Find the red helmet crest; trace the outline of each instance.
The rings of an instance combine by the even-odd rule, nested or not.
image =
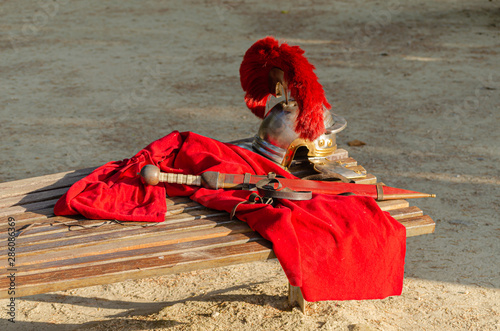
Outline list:
[[[246,92],[245,99],[247,106],[257,117],[264,118],[265,114],[265,107],[269,96],[275,94],[269,83],[270,71],[274,68],[280,68],[284,73],[284,79],[291,95],[298,104],[299,110],[295,126],[295,130],[302,139],[314,140],[325,132],[323,117],[324,107],[330,109],[331,107],[326,98],[322,85],[318,82],[318,78],[314,72],[315,67],[303,56],[304,52],[299,46],[290,46],[285,43],[280,44],[274,37],[267,37],[258,41],[247,50],[240,67],[240,77],[242,88]]]

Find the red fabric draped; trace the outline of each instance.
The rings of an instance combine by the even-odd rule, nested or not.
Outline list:
[[[311,200],[303,201],[280,200],[275,206],[260,204],[241,204],[235,216],[248,223],[251,228],[273,243],[273,249],[291,284],[300,287],[307,301],[378,299],[401,294],[402,289],[406,243],[405,227],[380,209],[372,198],[351,196],[331,196],[315,194]],[[145,164],[158,165],[162,171],[197,175],[207,171],[217,171],[227,173],[248,173],[262,175],[273,172],[288,178],[295,178],[277,165],[250,151],[189,132],[173,132],[150,144],[130,159],[106,163],[73,185],[56,204],[54,211],[56,215],[70,215],[79,214],[92,219],[115,219],[125,221],[164,221],[166,210],[165,196],[187,196],[207,207],[230,212],[237,203],[247,200],[251,192],[234,190],[214,190],[174,184],[161,184],[157,186],[145,186],[137,174]]]

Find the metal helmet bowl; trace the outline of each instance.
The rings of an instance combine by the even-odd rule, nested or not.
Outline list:
[[[269,112],[262,122],[252,144],[252,148],[257,152],[286,168],[290,166],[298,148],[303,146],[308,149],[307,157],[326,157],[334,153],[337,147],[336,142],[336,133],[341,131],[346,127],[347,123],[345,119],[330,112],[328,109],[324,108],[324,118],[325,132],[314,141],[310,141],[300,138],[298,134],[294,130],[298,109],[298,104],[292,100],[287,103],[283,101],[276,104]]]

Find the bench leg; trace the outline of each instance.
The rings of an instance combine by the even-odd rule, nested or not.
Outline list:
[[[293,306],[296,304],[298,304],[302,313],[305,314],[305,310],[307,302],[304,298],[301,291],[300,287],[298,287],[292,286],[289,282],[288,300],[289,304]]]

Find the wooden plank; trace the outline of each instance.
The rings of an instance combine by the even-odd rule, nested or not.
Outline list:
[[[16,227],[18,228],[31,222],[37,222],[46,219],[48,217],[53,215],[53,207],[42,209],[35,212],[26,212],[16,215],[8,215],[0,217],[0,232],[6,231],[8,227],[8,217],[14,217],[16,221]],[[203,210],[207,209],[207,208],[182,196],[182,201],[190,201],[187,203],[180,203],[176,205],[172,203],[178,203],[170,198],[167,204],[167,217],[168,217],[184,213],[183,212]],[[386,201],[376,201],[382,210],[386,211],[408,207],[409,205],[408,201],[404,200],[390,200]],[[65,217],[66,221],[81,219],[86,219],[82,216],[76,216],[71,218]],[[128,222],[128,224],[143,224],[141,223]]]
[[[397,209],[409,207],[409,202],[405,200],[387,200],[385,201],[376,201],[376,202],[383,211],[387,211]]]
[[[38,191],[33,193],[29,193],[24,195],[18,195],[6,198],[0,199],[0,208],[5,208],[14,206],[19,205],[25,205],[29,203],[38,202],[51,199],[58,198],[64,194],[68,190],[68,186],[63,188],[61,188],[45,191]]]
[[[170,235],[170,233],[191,231],[197,229],[204,229],[217,226],[229,222],[228,218],[220,218],[214,217],[209,219],[196,219],[192,221],[183,223],[163,224],[156,226],[143,228],[123,229],[116,231],[92,234],[94,233],[85,231],[69,231],[66,233],[76,232],[76,236],[64,236],[60,237],[56,236],[50,240],[44,237],[45,241],[32,241],[33,239],[21,242],[22,237],[17,239],[16,256],[20,257],[26,255],[37,253],[43,251],[58,251],[68,249],[68,247],[75,249],[81,247],[91,248],[91,247],[102,244],[108,244],[123,245],[125,239],[128,241],[134,241],[136,245],[147,244],[147,243],[161,241],[158,237]],[[0,254],[7,255],[7,249],[2,249]],[[242,224],[246,224],[245,223],[237,221]]]
[[[236,234],[249,233],[253,232],[247,225],[241,222],[237,223],[233,223],[215,227],[198,229],[188,231],[145,237],[147,238],[131,238],[115,243],[103,242],[99,242],[91,246],[85,246],[75,249],[71,247],[67,247],[63,249],[51,251],[35,251],[28,255],[16,256],[16,267],[20,267],[20,272],[24,272],[27,267],[43,263],[59,262],[70,259],[77,259],[81,258],[88,259],[100,259],[104,255],[111,257],[118,255],[134,258],[133,252],[148,250],[157,250],[162,246],[165,250],[170,245],[198,241],[211,238],[217,238]],[[3,268],[8,264],[4,261],[0,261]]]
[[[427,233],[431,233],[434,229],[434,223],[431,218],[427,216],[423,216],[406,220],[402,222],[407,228],[407,236],[412,236]],[[52,284],[51,286],[41,284],[40,287],[31,288],[30,290],[21,289],[19,293],[21,293],[20,296],[46,292],[45,288],[49,287],[50,288],[56,287],[62,289],[73,288],[71,287],[64,288],[63,284],[57,285]],[[97,285],[97,283],[92,283],[89,285]],[[126,251],[121,253],[128,255]],[[69,281],[69,283],[77,284],[76,283]],[[102,284],[109,283],[107,282],[103,282]],[[81,286],[87,286],[86,284]],[[27,294],[21,294],[23,293],[29,293]],[[141,247],[136,249],[141,249]],[[143,277],[148,277],[144,275]],[[66,281],[66,286],[68,283]],[[197,268],[192,269],[196,270]],[[128,278],[124,278],[124,280]],[[0,287],[1,289],[1,282]],[[36,292],[29,292],[34,291]]]
[[[275,258],[268,241],[255,241],[239,245],[233,245],[226,247],[218,247],[196,252],[173,254],[164,259],[153,257],[142,259],[130,264],[118,262],[74,269],[70,272],[63,270],[16,277],[16,297],[20,297],[37,294],[96,285],[108,284],[126,280],[150,277],[231,265]],[[0,280],[0,289],[9,288],[9,279],[3,276]],[[0,291],[0,299],[8,298],[8,291]]]
[[[20,230],[29,224],[31,227],[22,231],[22,239],[33,237],[34,235],[63,232],[68,232],[70,225],[73,230],[82,230],[86,228],[90,232],[92,227],[103,229],[113,225],[117,231],[127,227],[136,227],[159,226],[158,222],[121,222],[118,224],[108,220],[95,220],[87,219],[81,215],[76,215],[72,216],[58,216],[42,219],[32,219],[32,222],[19,222],[16,218],[16,229]],[[187,221],[199,218],[203,218],[228,215],[224,212],[212,210],[194,202],[195,205],[186,212],[186,210],[179,210],[174,213],[169,213],[167,210],[165,221],[160,224],[164,224]],[[0,232],[0,240],[7,238],[8,234],[6,232]],[[0,225],[0,230],[3,226],[5,231],[8,227],[7,223]],[[100,231],[93,228],[94,233]]]
[[[171,214],[172,215],[178,214],[184,212],[185,212],[202,209],[202,208],[206,208],[198,203],[190,200],[189,202],[176,204],[174,205],[167,205],[167,215]]]
[[[37,235],[51,234],[71,231],[76,233],[76,231],[69,230],[69,225],[74,225],[74,229],[83,230],[85,226],[105,227],[113,224],[112,221],[106,220],[87,220],[84,216],[78,215],[75,217],[68,217],[58,216],[49,218],[20,226],[19,227],[16,221],[16,230],[22,232],[22,234],[18,235],[18,239],[24,241],[29,241],[33,244]],[[0,233],[0,240],[8,238],[8,233]],[[77,227],[77,225],[82,225],[82,227]],[[87,229],[87,234],[91,230]],[[63,224],[59,222],[65,222]]]
[[[3,198],[26,194],[31,192],[40,191],[44,191],[64,187],[68,187],[80,179],[86,176],[96,168],[87,168],[78,170],[59,173],[25,179],[0,183],[0,199]]]
[[[215,216],[230,215],[224,211],[218,211],[214,209],[210,209],[206,207],[200,205],[201,207],[202,208],[198,209],[188,212],[169,216],[165,219],[165,223],[173,223],[185,220],[185,219],[198,218],[203,218]]]
[[[20,254],[38,249],[58,249],[65,246],[80,245],[84,243],[91,243],[95,241],[116,240],[122,240],[139,236],[145,237],[156,232],[163,234],[173,232],[190,231],[194,229],[207,228],[225,224],[229,224],[234,222],[241,223],[240,221],[230,221],[229,217],[224,216],[218,216],[199,218],[187,218],[182,222],[169,223],[165,222],[161,223],[156,223],[150,226],[128,226],[124,227],[116,224],[103,225],[102,227],[86,229],[80,229],[69,231],[68,229],[54,233],[50,232],[39,235],[18,237],[16,241],[21,247],[16,251]]]
[[[15,216],[27,212],[35,212],[39,210],[46,209],[50,208],[54,206],[58,199],[53,199],[49,200],[31,203],[5,208],[0,209],[0,217],[8,216]]]
[[[389,211],[390,215],[395,219],[397,220],[401,220],[405,219],[412,218],[423,215],[423,211],[417,207],[413,206],[405,208],[403,208]]]
[[[68,229],[66,225],[58,224],[55,222],[64,222],[68,224],[76,224],[89,225],[94,224],[98,225],[108,221],[102,220],[87,220],[82,216],[73,218],[63,217],[54,217],[49,220],[45,220],[45,224],[36,225],[22,233],[22,240],[28,240],[32,242],[46,240],[46,238],[32,236],[43,234],[50,234],[54,237],[56,233],[67,232]],[[388,201],[377,202],[383,211],[391,211],[391,216],[397,219],[419,216],[424,213],[417,207],[408,207],[408,202],[404,200],[392,200]],[[180,214],[168,215],[166,223],[170,223],[191,220],[198,216],[201,217],[208,217],[225,215],[225,212],[215,212],[208,209],[195,202],[190,202],[190,208],[191,212],[187,215],[182,213],[183,209],[178,210]],[[110,224],[93,230],[93,234],[108,231],[121,231],[121,227],[114,227]],[[63,237],[78,236],[78,231],[72,231]],[[143,223],[136,223],[126,222],[127,226],[137,225],[141,226],[148,225]],[[0,240],[7,238],[7,232],[0,233]]]
[[[48,226],[55,229],[49,233],[45,232],[40,235],[24,235],[18,239],[18,243],[23,244],[23,247],[18,250],[18,254],[22,254],[23,251],[28,252],[34,249],[31,245],[37,245],[38,249],[54,249],[68,245],[80,245],[84,243],[102,240],[121,239],[158,231],[173,231],[177,229],[189,230],[191,226],[199,227],[204,226],[214,226],[228,221],[227,214],[222,213],[222,219],[215,224],[212,219],[205,222],[200,222],[172,225],[175,223],[180,223],[180,220],[173,223],[160,223],[151,228],[137,228],[129,226],[125,229],[121,226],[113,224],[94,229],[85,229],[73,231],[68,231],[66,226],[61,225],[52,227]],[[416,207],[412,207],[402,210],[394,210],[399,216],[395,216],[400,219],[413,217],[416,215],[422,215],[422,211]],[[197,218],[190,215],[185,215],[183,222],[187,222]],[[411,226],[411,223],[406,224]]]
[[[399,222],[406,227],[407,232],[406,233],[407,237],[411,237],[420,235],[433,233],[435,229],[435,222],[431,218],[431,217],[427,215],[416,217],[408,219],[402,220]]]
[[[254,232],[244,232],[242,233],[234,233],[226,235],[212,236],[208,236],[202,239],[185,241],[173,243],[167,243],[164,245],[114,252],[83,256],[67,256],[54,259],[53,258],[42,261],[38,261],[28,264],[16,265],[18,269],[17,275],[26,275],[36,273],[61,270],[69,270],[69,269],[115,262],[128,263],[129,261],[152,257],[158,257],[162,260],[165,255],[176,254],[185,252],[245,243],[252,241],[262,240],[263,238],[258,234]]]
[[[114,262],[106,264],[101,264],[89,267],[73,269],[70,274],[64,271],[58,271],[42,274],[36,274],[25,278],[25,282],[20,281],[20,283],[29,284],[50,281],[57,279],[58,281],[70,278],[86,278],[90,275],[101,274],[119,273],[126,271],[138,269],[145,270],[152,268],[165,266],[166,265],[174,266],[180,263],[190,263],[213,259],[222,256],[228,256],[236,254],[243,254],[251,252],[255,249],[262,250],[262,245],[264,245],[266,251],[270,251],[269,243],[263,241],[259,242],[250,242],[249,244],[235,245],[224,247],[219,247],[212,249],[208,249],[200,251],[193,251],[174,254],[169,255],[162,259],[154,257],[139,259],[126,264],[119,262]]]
[[[292,286],[289,282],[288,293],[288,301],[291,306],[295,306],[297,304],[299,307],[302,313],[305,314],[306,312],[306,306],[308,302],[305,300],[302,294],[300,287]]]
[[[354,179],[353,181],[358,184],[375,184],[377,183],[377,179],[374,175],[370,174],[367,174],[365,178]]]
[[[359,166],[357,162],[354,158],[346,156],[348,155],[346,154],[342,154],[340,155],[336,155],[334,159],[334,160],[327,159],[329,160],[329,161],[337,166],[341,165],[345,167],[355,167]],[[301,166],[309,166],[313,167],[314,160],[315,161],[319,161],[320,162],[324,160],[323,158],[312,158],[313,163],[309,164],[304,164]]]
[[[27,212],[37,212],[48,209],[52,209],[58,199],[50,199],[52,200],[43,201],[21,205],[5,208],[0,209],[0,217],[16,217],[17,215],[21,215]]]
[[[224,218],[222,223],[214,223],[213,220],[197,220],[192,224],[184,225],[181,229],[186,232],[172,234],[167,231],[157,231],[157,229],[147,228],[143,232],[133,230],[132,236],[126,237],[122,231],[115,231],[116,237],[121,238],[127,238],[127,240],[122,240],[117,244],[110,235],[106,240],[102,235],[100,240],[92,239],[92,237],[98,237],[93,233],[91,237],[85,236],[85,231],[74,231],[84,236],[85,242],[90,242],[90,244],[82,246],[72,240],[71,245],[67,243],[55,244],[49,247],[41,245],[34,244],[35,248],[23,246],[24,249],[19,249],[17,256],[20,261],[25,264],[36,262],[45,261],[48,259],[62,258],[68,255],[67,251],[70,250],[73,257],[77,256],[86,256],[94,254],[100,254],[113,249],[118,250],[128,247],[140,245],[150,247],[159,245],[158,242],[166,243],[170,240],[178,240],[197,236],[208,228],[209,229],[222,224],[227,224],[224,228],[215,230],[224,232],[228,229],[229,233],[234,233],[237,231],[250,231],[249,227],[244,223],[238,221],[223,223],[228,219]],[[428,217],[411,217],[400,222],[407,227],[408,236],[412,236],[427,233],[432,233],[434,229],[434,222]],[[147,231],[154,234],[148,237],[143,234]],[[79,247],[84,247],[84,250],[78,250]],[[32,250],[36,248],[39,250]]]
[[[15,216],[16,223],[22,221],[28,221],[37,219],[50,217],[53,213],[53,208],[48,208],[44,209],[38,210],[34,212],[26,212],[19,215]],[[8,219],[13,216],[8,215],[6,216],[0,216],[0,226],[6,225],[8,223]]]
[[[53,215],[53,208],[47,208],[49,209],[44,209],[33,212],[26,212],[22,214],[4,216],[0,217],[0,233],[4,233],[9,227],[8,223],[10,216],[14,218],[16,222],[16,229],[18,229],[25,225],[30,224],[34,222],[40,222],[44,220]]]
[[[27,256],[18,255],[18,266],[25,266],[36,263],[61,260],[70,257],[73,259],[80,256],[84,257],[101,255],[105,253],[109,255],[109,251],[103,245],[98,245],[89,251],[96,253],[94,255],[88,255],[84,252],[75,251],[70,254],[65,250],[57,252],[50,251],[45,254],[42,252],[37,252],[37,255]],[[145,248],[149,249],[157,247],[163,247],[173,240],[177,240],[176,242],[184,242],[188,240],[199,240],[200,233],[202,235],[225,234],[225,229],[230,229],[230,233],[235,233],[235,229],[240,225],[243,225],[245,231],[250,231],[246,224],[238,222],[235,227],[228,226],[223,229],[219,228],[215,230],[202,230],[178,234],[171,237],[165,236],[162,237],[163,245],[159,246],[150,246]],[[432,226],[435,222],[429,222],[429,219],[425,217],[414,217],[410,219],[400,222],[405,225],[409,236],[416,235],[417,231],[420,233],[430,233],[434,230]],[[121,254],[134,255],[132,251],[128,250],[126,251],[119,251]],[[135,242],[129,242],[132,246]],[[235,222],[231,222],[233,226],[235,225]],[[178,239],[182,237],[182,241]],[[140,249],[145,249],[144,247]],[[73,250],[73,248],[68,249]]]
[[[30,217],[25,220],[21,220],[16,217],[16,229],[20,229],[28,225],[34,225],[28,229],[23,231],[21,239],[24,240],[27,238],[34,242],[38,239],[32,238],[34,235],[64,232],[68,231],[68,225],[75,225],[74,229],[78,229],[77,224],[86,226],[97,225],[104,223],[109,223],[100,227],[99,230],[93,228],[94,233],[113,225],[111,221],[103,220],[89,220],[80,215],[72,216],[59,216],[48,218],[44,215],[37,217]],[[166,217],[166,221],[160,224],[180,222],[192,220],[198,218],[203,218],[227,215],[229,219],[228,213],[212,210],[192,201],[193,207],[187,211],[178,210],[179,214],[174,214],[167,212]],[[121,225],[113,228],[118,231],[125,227],[140,227],[158,225],[156,222],[122,222]],[[0,239],[7,239],[8,217],[5,217],[0,220]],[[58,223],[65,223],[66,225]],[[74,231],[72,233],[78,233]]]
[[[53,207],[58,199],[54,199],[46,204],[48,207],[40,209],[44,204],[40,205],[40,204],[35,205],[37,211],[25,211],[27,208],[31,209],[30,206],[17,206],[13,209],[9,208],[0,209],[0,233],[6,231],[9,226],[7,225],[9,217],[13,217],[16,221],[16,229],[30,223],[35,223],[47,218],[48,217],[53,216]],[[166,215],[167,217],[187,212],[191,213],[200,210],[207,209],[207,208],[184,197],[180,197],[179,201],[187,200],[190,203],[174,205],[172,203],[177,203],[177,199],[173,198],[169,198],[167,202],[167,211]],[[82,220],[86,218],[80,215],[70,217],[76,220],[78,219]],[[145,224],[140,222],[127,222],[132,225],[133,223]],[[66,221],[70,221],[70,218],[66,217]]]
[[[144,226],[155,226],[160,227],[165,224],[169,224],[181,222],[186,222],[194,219],[198,216],[192,215],[180,214],[178,219],[169,218],[163,223],[126,222],[123,226],[117,225],[105,220],[85,220],[82,216],[82,220],[78,220],[62,217],[56,217],[45,220],[44,222],[25,231],[20,238],[23,241],[29,241],[28,245],[48,241],[52,238],[56,240],[73,237],[83,236],[87,235],[92,231],[93,236],[99,233],[112,232],[121,232],[126,227],[131,228],[136,227],[139,229]],[[415,217],[423,215],[423,211],[416,206],[395,209],[392,207],[399,206],[397,199],[383,202],[397,202],[394,204],[385,204],[381,206],[382,210],[390,212],[391,216],[398,220]],[[94,229],[79,229],[75,227],[76,231],[68,231],[67,225],[52,223],[56,221],[62,221],[68,224],[99,225],[103,223],[108,223]],[[200,214],[200,216],[209,217],[219,216],[226,217],[227,214],[223,212],[217,212],[214,214]],[[0,240],[6,239],[8,235],[6,231],[0,234]],[[409,205],[407,201],[402,200],[401,206]]]
[[[178,205],[185,203],[188,203],[193,201],[188,197],[181,196],[175,197],[169,197],[167,196],[166,198],[167,206]]]

